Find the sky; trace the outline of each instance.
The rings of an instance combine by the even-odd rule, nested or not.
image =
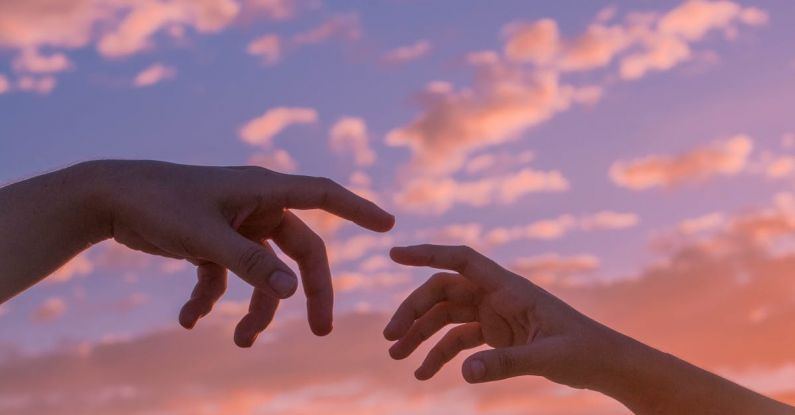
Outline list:
[[[0,413],[54,415],[311,414],[627,414],[619,404],[591,392],[569,389],[532,377],[473,387],[460,378],[460,357],[429,382],[419,383],[412,374],[423,354],[398,362],[390,360],[380,331],[398,302],[433,272],[395,266],[386,257],[390,246],[426,242],[470,245],[609,326],[771,396],[795,404],[795,238],[795,124],[792,111],[795,106],[795,3],[776,1],[680,1],[270,0],[0,0],[0,183],[6,184],[92,158],[153,159],[200,165],[257,165],[284,172],[330,177],[396,214],[398,224],[390,234],[372,234],[317,211],[300,213],[324,237],[330,253],[336,293],[335,332],[315,339],[306,324],[302,293],[282,303],[275,322],[250,350],[236,349],[231,331],[246,309],[250,289],[236,279],[213,313],[190,332],[178,327],[177,314],[195,283],[194,269],[186,263],[145,256],[108,241],[87,250],[43,282],[0,307]]]

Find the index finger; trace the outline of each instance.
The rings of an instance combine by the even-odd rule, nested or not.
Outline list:
[[[390,257],[399,264],[411,266],[424,266],[455,271],[487,290],[497,289],[507,278],[507,271],[497,264],[468,246],[449,246],[425,244],[405,247],[395,247],[390,250]]]
[[[351,221],[362,227],[379,232],[389,231],[394,226],[395,217],[372,202],[359,196],[330,179],[322,177],[298,176],[288,176],[287,185],[283,191],[284,203],[284,208],[303,209],[321,209],[338,216]]]

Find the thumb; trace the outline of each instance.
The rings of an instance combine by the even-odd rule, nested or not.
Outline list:
[[[226,267],[252,286],[272,295],[277,298],[286,298],[292,295],[297,289],[297,278],[293,272],[284,262],[279,259],[273,250],[246,238],[230,227],[222,226],[214,232],[207,232],[206,243],[203,250],[203,255],[208,260]]]
[[[517,346],[495,349],[475,353],[465,360],[462,367],[462,375],[468,383],[478,383],[494,381],[524,375],[538,375],[548,357],[545,348],[534,345]]]

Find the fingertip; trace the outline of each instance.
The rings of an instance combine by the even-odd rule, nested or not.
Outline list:
[[[330,334],[333,330],[333,324],[330,322],[326,323],[318,324],[310,324],[310,328],[313,334],[320,337],[326,336]]]
[[[383,334],[386,340],[395,341],[399,339],[401,335],[399,324],[395,320],[391,320],[383,330]]]
[[[390,257],[394,262],[401,263],[401,258],[404,254],[405,256],[406,250],[410,247],[404,246],[395,246],[390,249],[389,254]]]
[[[467,359],[462,366],[462,374],[464,378],[467,382],[472,384],[479,383],[483,381],[486,373],[486,368],[484,362],[480,359],[476,357]]]
[[[198,320],[198,316],[190,310],[189,305],[191,303],[186,303],[182,308],[179,314],[178,319],[180,325],[184,328],[189,330],[193,328],[196,324]]]
[[[268,282],[271,288],[278,298],[283,299],[290,297],[297,291],[298,284],[298,280],[296,276],[282,270],[277,270],[270,275]]]
[[[416,379],[420,381],[424,381],[428,380],[433,376],[427,371],[423,369],[425,368],[421,366],[421,367],[415,370],[414,375]]]
[[[391,358],[395,360],[402,360],[406,358],[407,356],[401,350],[400,343],[395,344],[389,348],[389,353]]]

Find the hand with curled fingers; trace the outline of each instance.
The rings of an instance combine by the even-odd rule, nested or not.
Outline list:
[[[494,349],[477,352],[465,360],[462,370],[464,378],[471,383],[487,382],[522,375],[540,375],[559,383],[579,387],[589,386],[594,370],[594,353],[610,353],[612,331],[585,316],[526,279],[510,272],[468,247],[420,245],[392,249],[391,256],[396,263],[413,266],[426,266],[454,271],[437,273],[407,297],[397,310],[384,331],[385,338],[396,341],[389,351],[394,359],[405,359],[422,343],[449,324],[460,323],[447,332],[430,351],[414,375],[421,380],[429,379],[460,352],[486,344]]]
[[[109,236],[128,247],[151,254],[188,260],[197,266],[198,281],[189,300],[182,308],[178,319],[183,327],[192,328],[200,318],[208,314],[225,290],[228,269],[253,287],[248,313],[236,327],[234,341],[240,347],[249,347],[272,320],[280,299],[290,297],[297,289],[297,278],[291,268],[279,259],[269,244],[273,244],[297,263],[307,300],[308,321],[312,331],[318,335],[327,335],[332,329],[333,292],[326,249],[323,240],[294,214],[290,209],[322,209],[373,231],[386,232],[394,225],[394,217],[377,206],[328,179],[282,174],[257,167],[199,167],[147,161],[105,161],[96,163],[97,174],[103,175],[107,190],[99,194],[109,216]]]

